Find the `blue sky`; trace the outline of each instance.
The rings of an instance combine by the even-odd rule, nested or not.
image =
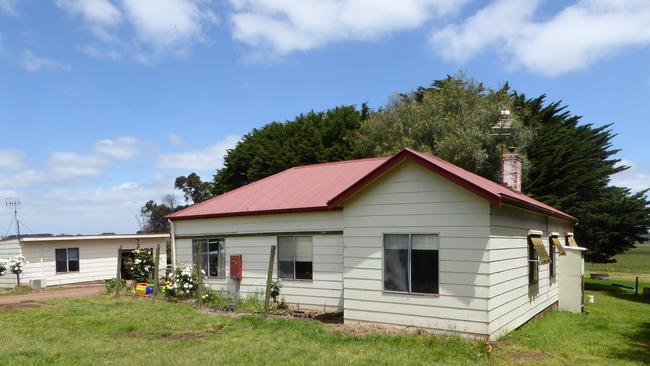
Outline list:
[[[615,177],[613,182],[638,190],[650,186],[650,154],[646,153],[650,126],[646,121],[650,106],[650,1],[561,1],[343,0],[228,0],[0,0],[0,197],[21,197],[23,223],[33,232],[70,233],[131,232],[138,229],[135,217],[143,203],[172,192],[174,177],[194,171],[207,178],[221,165],[223,155],[244,133],[271,121],[292,119],[296,114],[346,104],[368,103],[379,108],[392,93],[412,89],[461,70],[494,88],[507,81],[516,90],[531,96],[546,94],[551,101],[562,100],[587,123],[614,123],[619,157],[633,168]],[[11,219],[10,212],[0,209],[0,236],[5,234]]]

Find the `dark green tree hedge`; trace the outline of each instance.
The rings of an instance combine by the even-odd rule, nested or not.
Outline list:
[[[297,116],[294,120],[285,122],[272,122],[245,135],[235,148],[229,150],[224,160],[224,165],[214,176],[213,193],[220,194],[292,167],[301,165],[350,159],[356,157],[353,152],[353,132],[359,128],[360,122],[368,116],[369,111],[365,103],[360,110],[352,106],[341,106],[322,112],[311,112]]]
[[[576,240],[588,249],[585,257],[590,261],[605,262],[614,255],[623,252],[642,240],[641,235],[650,230],[650,204],[644,192],[632,194],[629,189],[610,186],[610,177],[627,169],[614,157],[620,150],[614,149],[611,141],[614,136],[610,125],[595,127],[590,124],[580,124],[581,117],[570,114],[567,109],[558,102],[545,104],[545,96],[529,99],[522,95],[517,95],[515,106],[524,123],[533,129],[535,137],[530,145],[525,149],[529,164],[524,183],[524,191],[536,198],[578,218],[580,222],[575,229]]]

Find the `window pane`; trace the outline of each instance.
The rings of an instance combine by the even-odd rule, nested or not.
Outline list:
[[[313,252],[313,246],[312,237],[299,236],[295,237],[295,241],[296,249],[295,248],[296,261],[307,262],[312,262]]]
[[[278,278],[285,278],[294,279],[294,258],[295,250],[294,237],[288,236],[278,236]]]
[[[77,248],[69,248],[67,253],[68,257],[68,271],[79,271],[79,249]]]
[[[79,249],[77,248],[69,248],[67,253],[68,255],[68,259],[69,261],[74,260],[78,261],[79,259]]]
[[[439,246],[438,241],[438,236],[431,234],[414,234],[411,236],[412,244],[412,250],[437,250]]]
[[[415,249],[415,244],[414,242],[411,251],[411,291],[418,293],[438,293],[438,251],[429,249]]]
[[[298,279],[306,279],[310,280],[313,279],[313,275],[312,270],[313,266],[312,262],[302,262],[296,261],[295,264],[295,278]]]
[[[66,249],[56,249],[55,251],[56,265],[56,272],[67,272],[67,258]]]
[[[393,234],[388,234],[384,236],[384,289],[390,291],[408,291],[408,235],[401,234],[397,235]]]
[[[208,247],[209,251],[206,255],[208,267],[207,265],[208,270],[206,273],[210,276],[215,277],[220,275],[219,266],[220,244],[219,240],[210,240],[208,243]]]

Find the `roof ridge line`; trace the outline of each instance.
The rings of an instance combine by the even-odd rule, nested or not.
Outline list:
[[[343,160],[328,162],[315,163],[311,164],[295,166],[289,169],[298,169],[317,166],[328,165],[335,165],[364,161],[375,160],[388,159],[391,157],[389,156],[383,156],[379,157],[373,157],[354,159],[347,160]]]

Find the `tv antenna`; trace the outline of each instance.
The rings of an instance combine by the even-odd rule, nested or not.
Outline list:
[[[515,99],[511,97],[507,104],[500,110],[500,115],[496,123],[492,128],[493,133],[490,135],[497,136],[509,136],[511,135],[510,131],[512,127],[514,120],[511,116],[511,112],[510,109]]]
[[[13,211],[14,215],[14,220],[16,223],[17,233],[17,237],[19,241],[20,239],[20,223],[18,217],[18,211],[21,207],[21,203],[19,199],[17,198],[6,198],[5,200],[5,204],[6,208]]]

